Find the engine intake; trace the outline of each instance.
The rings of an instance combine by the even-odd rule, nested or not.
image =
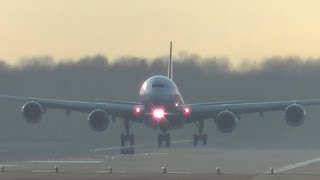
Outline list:
[[[35,124],[39,122],[41,120],[44,113],[44,110],[40,103],[33,101],[29,101],[31,102],[27,102],[22,108],[22,110],[23,116],[26,121],[27,122],[31,124]]]
[[[89,114],[88,121],[90,128],[95,131],[102,131],[106,129],[109,125],[109,117],[106,112],[100,109],[96,109],[98,110],[94,110]]]
[[[302,106],[297,104],[291,104],[293,105],[289,105],[285,110],[285,119],[287,123],[288,124],[295,127],[299,126],[303,123],[306,116],[306,112]]]
[[[223,111],[218,114],[215,122],[218,130],[223,133],[229,133],[233,131],[236,127],[237,123],[237,118],[235,114],[229,111]]]

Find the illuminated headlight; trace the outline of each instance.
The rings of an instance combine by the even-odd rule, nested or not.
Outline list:
[[[153,117],[157,119],[161,119],[164,118],[165,114],[165,111],[162,109],[157,109],[153,110],[153,114],[152,112]]]

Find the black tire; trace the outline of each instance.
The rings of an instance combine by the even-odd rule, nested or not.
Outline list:
[[[127,154],[127,149],[128,148],[124,147],[120,149],[120,154]]]
[[[122,133],[121,136],[121,147],[125,146],[126,136],[126,135]],[[121,152],[122,152],[122,151],[121,150]]]
[[[163,135],[162,134],[158,134],[158,147],[161,147],[162,145],[163,136],[162,138]]]
[[[197,134],[194,134],[193,139],[193,145],[196,146],[197,146],[198,141],[198,137],[199,138]]]
[[[134,154],[135,152],[134,151],[134,147],[131,147],[128,154]]]
[[[132,147],[123,147],[125,148],[121,148],[120,153],[121,154],[134,154],[134,148]]]
[[[202,138],[203,145],[207,145],[207,134],[204,134],[203,133]]]
[[[130,134],[129,139],[131,147],[132,145],[133,147],[135,143],[135,139],[133,134]]]
[[[170,134],[166,134],[165,136],[166,142],[166,147],[170,147],[171,139],[171,138]]]

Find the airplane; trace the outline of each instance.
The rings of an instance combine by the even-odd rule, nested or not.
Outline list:
[[[84,112],[88,113],[88,123],[90,128],[95,131],[103,131],[107,129],[110,121],[115,122],[118,118],[123,119],[125,132],[121,134],[121,150],[121,154],[134,153],[134,149],[126,150],[125,147],[133,147],[135,144],[135,136],[131,133],[130,128],[133,123],[142,123],[147,127],[159,131],[158,138],[158,146],[162,147],[164,142],[164,147],[169,147],[171,143],[171,138],[168,132],[175,129],[182,128],[188,124],[195,124],[198,129],[197,133],[193,135],[193,145],[196,146],[200,140],[204,146],[207,144],[207,134],[203,133],[205,120],[212,120],[215,124],[218,130],[223,133],[230,133],[236,128],[240,115],[253,113],[257,113],[263,116],[264,112],[275,111],[283,111],[286,123],[294,127],[300,126],[305,121],[306,113],[304,106],[316,105],[320,105],[320,99],[298,100],[286,101],[264,102],[250,103],[233,101],[190,104],[185,104],[177,86],[173,80],[172,55],[172,42],[170,42],[170,51],[167,76],[159,75],[153,76],[149,78],[142,84],[139,95],[140,97],[140,102],[136,102],[109,100],[100,99],[91,102],[48,99],[16,96],[0,95],[0,100],[4,100],[15,101],[25,103],[22,107],[22,114],[27,123],[34,124],[39,123],[47,109],[56,109],[65,110],[68,116],[71,111]]]

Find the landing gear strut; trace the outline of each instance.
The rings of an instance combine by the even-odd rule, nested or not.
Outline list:
[[[170,147],[171,139],[170,134],[168,133],[165,132],[167,131],[163,131],[163,132],[158,134],[158,147],[162,147],[162,142],[165,141],[165,147]]]
[[[199,140],[201,140],[203,144],[203,145],[207,145],[207,134],[203,134],[204,122],[205,121],[201,120],[198,122],[200,123],[195,125],[199,128],[199,130],[198,134],[194,134],[193,139],[193,143],[195,147],[197,145]]]
[[[135,145],[135,139],[134,134],[130,134],[130,126],[131,126],[133,122],[130,123],[129,120],[126,119],[124,122],[125,131],[126,132],[121,134],[121,147],[122,147],[120,151],[121,154],[134,154],[134,147],[131,147]],[[125,147],[125,145],[128,140],[130,146],[129,147]]]

